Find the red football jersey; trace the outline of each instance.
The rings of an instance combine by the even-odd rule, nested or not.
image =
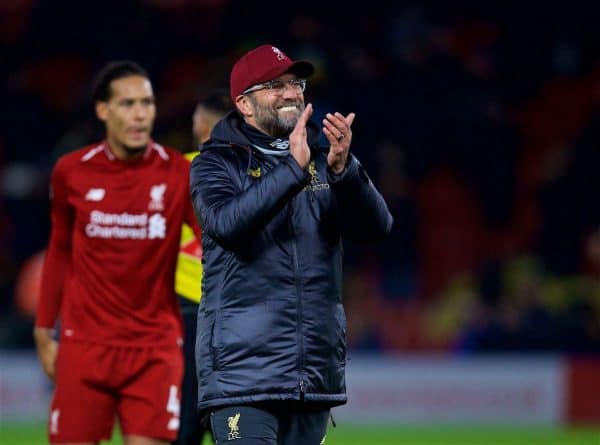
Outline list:
[[[44,268],[36,326],[52,328],[60,313],[61,338],[124,346],[136,346],[173,344],[182,338],[182,327],[178,301],[174,292],[174,274],[179,246],[182,223],[187,222],[200,239],[200,230],[194,216],[189,190],[189,162],[177,151],[151,142],[143,156],[133,161],[122,161],[114,157],[107,143],[103,142],[68,154],[60,158],[53,170],[51,182],[52,208],[51,212],[52,230]]]

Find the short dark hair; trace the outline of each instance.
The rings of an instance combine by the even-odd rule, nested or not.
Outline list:
[[[207,95],[200,99],[197,105],[202,107],[211,112],[213,112],[219,115],[224,115],[233,108],[229,97],[229,91],[225,88],[215,88],[210,91]]]
[[[95,102],[105,102],[109,100],[111,95],[110,85],[114,80],[135,75],[141,76],[145,78],[150,79],[147,71],[135,62],[128,60],[121,61],[111,61],[104,66],[97,75],[93,83],[92,96],[92,100]]]

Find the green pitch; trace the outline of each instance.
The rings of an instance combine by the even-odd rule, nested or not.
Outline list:
[[[481,427],[401,427],[382,426],[378,427],[362,427],[339,424],[337,428],[329,428],[324,445],[600,445],[600,427],[590,428],[557,429],[529,427],[491,427],[487,428]],[[22,426],[8,424],[0,424],[0,445],[42,445],[47,444],[44,425]],[[113,445],[122,444],[121,438],[115,433],[112,441],[102,443]],[[205,440],[203,445],[210,445],[209,441]]]

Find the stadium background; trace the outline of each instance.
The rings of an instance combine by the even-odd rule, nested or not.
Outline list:
[[[558,1],[509,3],[408,1],[404,2],[256,2],[228,0],[43,1],[9,0],[0,3],[0,428],[1,443],[44,443],[40,425],[49,389],[34,360],[31,332],[38,275],[48,234],[48,175],[57,156],[101,137],[88,94],[92,76],[107,60],[132,58],[149,70],[157,93],[158,117],[154,134],[158,141],[186,151],[192,148],[191,117],[195,102],[212,88],[226,86],[231,65],[246,49],[269,41],[296,58],[310,58],[318,67],[305,95],[319,115],[332,110],[357,113],[352,150],[359,157],[386,198],[396,222],[387,242],[368,247],[346,243],[345,301],[348,318],[350,407],[339,412],[340,429],[331,431],[328,443],[459,443],[463,444],[558,443],[600,444],[600,212],[599,137],[600,63],[597,40],[600,9],[594,2]]]

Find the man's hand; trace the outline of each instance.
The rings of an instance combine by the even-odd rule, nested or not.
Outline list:
[[[54,333],[54,329],[43,328],[35,327],[33,335],[36,346],[38,357],[44,371],[53,382],[55,379],[56,359],[58,350],[58,342],[53,337]]]
[[[301,168],[305,169],[310,161],[310,148],[308,147],[306,125],[313,111],[312,104],[309,103],[298,119],[294,129],[290,134],[289,138],[290,146],[290,153],[294,158]]]
[[[345,118],[341,113],[337,112],[333,114],[327,113],[323,123],[323,132],[327,138],[330,144],[330,149],[328,154],[327,161],[329,166],[335,174],[340,174],[344,169],[346,165],[352,136],[351,126],[355,117],[355,113],[349,113]]]

